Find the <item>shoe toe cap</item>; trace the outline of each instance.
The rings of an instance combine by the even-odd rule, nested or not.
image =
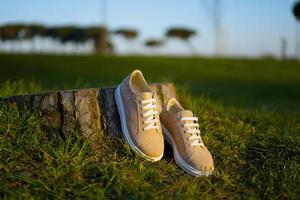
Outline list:
[[[203,150],[199,152],[191,154],[191,155],[188,160],[188,164],[190,165],[197,170],[202,171],[200,172],[212,173],[214,170],[214,166],[213,159],[209,151],[205,148],[203,148]]]
[[[164,143],[163,138],[156,134],[143,134],[142,136],[138,137],[137,144],[139,148],[142,152],[144,154],[151,159],[158,159],[162,157],[164,150]]]

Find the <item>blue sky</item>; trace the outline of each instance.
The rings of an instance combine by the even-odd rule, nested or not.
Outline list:
[[[258,56],[264,54],[280,55],[280,38],[285,37],[288,42],[288,54],[294,55],[295,31],[295,21],[291,13],[291,8],[295,0],[222,0],[223,44],[223,50],[226,55]],[[145,39],[150,37],[159,38],[163,37],[166,28],[176,25],[190,27],[195,29],[200,33],[192,40],[197,53],[202,54],[213,54],[214,50],[214,42],[212,22],[210,15],[205,3],[209,4],[213,0],[107,0],[107,22],[110,28],[114,29],[122,27],[130,27],[138,29],[140,33],[138,40],[130,48],[137,52],[147,52],[142,44]],[[101,23],[101,7],[100,0],[1,0],[0,13],[0,24],[20,22],[31,23],[43,23],[47,25],[61,25],[70,24],[87,26],[90,25],[96,25]],[[179,41],[173,40],[168,42],[160,53],[188,53],[187,47]],[[120,37],[113,37],[119,52],[124,52],[128,49],[128,45]]]

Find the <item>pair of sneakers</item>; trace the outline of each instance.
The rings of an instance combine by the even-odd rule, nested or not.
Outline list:
[[[201,138],[199,129],[198,120],[191,111],[185,110],[175,98],[170,99],[163,107],[161,113],[159,113],[157,98],[156,93],[151,90],[140,70],[135,70],[130,75],[125,78],[115,91],[115,98],[120,117],[123,136],[129,145],[135,152],[148,160],[155,162],[162,159],[164,151],[164,138],[172,146],[174,158],[178,166],[188,173],[195,176],[206,176],[211,174],[214,169],[212,156],[204,144]]]

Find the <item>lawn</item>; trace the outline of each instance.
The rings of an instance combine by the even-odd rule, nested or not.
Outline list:
[[[98,150],[93,151],[90,143],[83,138],[79,131],[75,130],[73,135],[65,140],[57,134],[50,137],[43,135],[40,126],[40,112],[33,113],[10,106],[0,106],[0,199],[23,198],[43,199],[47,198],[70,199],[76,198],[147,199],[163,199],[167,198],[190,199],[239,199],[243,198],[264,199],[298,199],[300,194],[300,63],[295,61],[280,61],[269,59],[254,60],[234,59],[155,57],[127,56],[122,57],[108,56],[59,56],[37,55],[4,55],[0,56],[0,96],[4,96],[60,89],[112,86],[118,84],[132,69],[140,68],[149,82],[157,82],[166,81],[175,83],[180,99],[186,107],[194,111],[199,118],[204,141],[214,157],[216,171],[211,177],[195,178],[185,173],[176,166],[168,146],[162,161],[155,163],[147,162],[135,155],[121,139],[112,140],[103,132],[104,145]]]

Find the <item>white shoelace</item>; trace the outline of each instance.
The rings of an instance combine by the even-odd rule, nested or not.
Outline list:
[[[188,139],[190,142],[191,140],[190,145],[196,146],[197,145],[204,146],[204,145],[201,138],[200,133],[201,133],[199,129],[198,119],[197,117],[183,117],[179,120],[184,123],[183,126],[185,129],[185,133],[191,134],[190,135],[189,137],[188,135]],[[193,123],[188,123],[188,121],[193,121]]]
[[[156,112],[156,107],[157,107],[155,103],[157,101],[154,99],[149,99],[141,101],[142,109],[143,113],[142,114],[145,119],[143,122],[145,126],[143,130],[148,131],[146,130],[154,129],[158,129],[159,127],[156,123],[160,121],[157,119],[156,118],[156,114],[158,114],[157,110]]]

